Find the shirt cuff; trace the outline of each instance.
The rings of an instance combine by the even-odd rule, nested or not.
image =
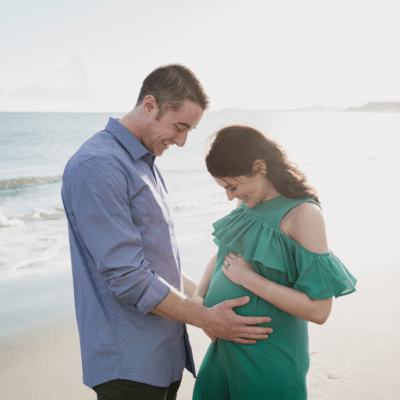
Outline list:
[[[136,305],[139,312],[143,315],[148,314],[151,310],[153,308],[166,298],[170,291],[170,287],[165,280],[161,278],[158,274],[154,273],[152,280],[146,291]]]

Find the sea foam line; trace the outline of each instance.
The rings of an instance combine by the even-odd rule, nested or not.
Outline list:
[[[28,212],[18,213],[8,217],[0,213],[0,228],[20,226],[24,225],[27,223],[36,221],[55,220],[65,218],[65,213],[63,208],[55,207],[47,210],[36,208]]]
[[[6,216],[0,212],[0,228],[4,228],[22,226],[28,223],[39,221],[59,220],[65,218],[65,210],[61,207],[53,207],[55,208],[47,209],[35,208],[30,211],[15,214],[11,216]],[[189,199],[182,201],[172,202],[172,209],[176,211],[182,210],[203,208],[209,206],[226,203],[227,199],[223,196],[215,196],[202,199]]]
[[[182,201],[177,201],[179,202],[172,201],[172,206],[173,210],[194,209],[201,208],[214,205],[223,204],[227,202],[227,199],[223,196],[219,197],[213,196],[214,197],[210,197],[202,199],[189,199]]]
[[[59,182],[63,179],[61,175],[57,175],[55,176],[33,177],[26,177],[0,181],[0,190],[11,189],[19,187],[50,183]]]

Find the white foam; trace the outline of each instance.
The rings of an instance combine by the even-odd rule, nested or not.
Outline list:
[[[227,203],[227,200],[225,196],[224,197],[220,197],[212,196],[214,197],[209,197],[201,199],[187,199],[183,201],[178,201],[172,202],[172,206],[173,210],[195,209],[207,207],[214,205],[225,204]]]
[[[11,227],[20,226],[24,225],[24,221],[21,220],[21,219],[10,217],[8,217],[4,215],[0,212],[0,228]]]
[[[70,260],[68,238],[67,224],[65,219],[57,220],[38,220],[34,222],[27,223],[22,226],[17,226],[7,229],[7,234],[3,235],[1,240],[0,279],[13,279],[33,275],[44,275],[66,271],[70,270]]]
[[[40,184],[44,184],[58,182],[63,178],[59,175],[54,176],[32,177],[25,177],[13,179],[4,180],[0,181],[0,189],[4,190],[5,189],[12,189],[18,187],[28,186]]]
[[[65,218],[65,213],[63,208],[56,207],[47,210],[38,208],[34,208],[33,210],[27,212],[19,213],[13,215],[9,217],[7,217],[0,213],[0,227],[6,227],[21,226],[27,223],[35,221],[56,220],[60,219]]]

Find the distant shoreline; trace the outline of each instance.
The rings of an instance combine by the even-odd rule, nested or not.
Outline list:
[[[393,113],[400,112],[400,102],[367,102],[369,103],[365,103],[363,107],[351,107],[345,110],[345,112],[380,112]]]
[[[367,102],[361,107],[341,107],[337,106],[333,107],[326,107],[319,105],[313,105],[306,107],[301,107],[293,109],[267,109],[265,110],[255,109],[224,108],[217,110],[209,110],[208,113],[241,112],[261,112],[259,111],[280,113],[289,112],[392,112],[390,113],[400,112],[400,102]],[[56,114],[111,114],[124,114],[124,111],[49,111],[30,111],[0,110],[0,113],[17,114],[21,113],[32,114],[40,113],[45,114],[49,113]]]

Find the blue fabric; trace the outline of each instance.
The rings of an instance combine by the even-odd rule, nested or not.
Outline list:
[[[154,163],[155,157],[118,121],[110,118],[105,130],[98,133],[86,142],[68,162],[63,175],[62,196],[68,221],[77,320],[80,339],[84,384],[90,387],[115,379],[126,379],[157,386],[165,387],[180,379],[185,366],[194,374],[194,364],[185,325],[181,323],[157,316],[149,311],[168,295],[171,285],[183,292],[183,285],[180,261],[166,187],[159,171]]]

